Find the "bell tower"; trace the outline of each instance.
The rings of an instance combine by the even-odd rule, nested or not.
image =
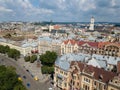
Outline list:
[[[89,30],[92,30],[93,32],[94,28],[94,24],[95,20],[94,17],[91,17]]]

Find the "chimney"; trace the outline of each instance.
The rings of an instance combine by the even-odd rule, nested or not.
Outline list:
[[[118,61],[117,64],[117,73],[120,73],[120,61]]]

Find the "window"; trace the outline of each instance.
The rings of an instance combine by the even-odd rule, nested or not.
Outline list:
[[[67,75],[66,71],[65,73],[64,71],[64,75]]]
[[[73,80],[73,85],[75,85],[75,82]]]
[[[58,71],[57,67],[56,70],[57,71]]]
[[[67,85],[68,84],[64,83],[64,86],[67,87]]]
[[[113,90],[115,89],[110,89]]]
[[[76,76],[73,76],[73,79],[76,79]]]
[[[61,74],[63,74],[63,71],[60,71]]]
[[[96,85],[96,81],[94,81],[94,85]]]
[[[90,83],[90,80],[88,78],[84,78],[84,81]]]
[[[105,90],[106,88],[105,84],[104,86],[103,86]]]

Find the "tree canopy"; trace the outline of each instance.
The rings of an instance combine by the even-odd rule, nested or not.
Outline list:
[[[37,55],[33,55],[31,56],[25,56],[24,59],[26,62],[30,61],[30,63],[34,63],[37,59]]]
[[[27,89],[23,86],[21,81],[19,81],[16,73],[14,68],[12,67],[6,67],[3,65],[1,66],[0,67],[0,90],[25,90]]]
[[[14,58],[16,60],[18,60],[16,59],[20,57],[20,51],[19,51],[15,49],[10,49],[7,53],[9,57]]]
[[[47,51],[45,52],[47,53],[40,55],[40,59],[43,65],[52,66],[54,63],[57,57],[57,56],[56,52],[51,51],[53,52]]]
[[[41,69],[43,74],[52,74],[54,71],[54,64],[57,57],[57,56],[56,52],[51,51],[53,52],[47,51],[45,52],[47,53],[40,55],[40,59],[42,64],[43,65]]]
[[[16,50],[17,49],[12,49],[8,46],[6,46],[0,45],[0,53],[7,54],[9,58],[10,57],[13,58],[16,60],[20,57],[20,51]]]

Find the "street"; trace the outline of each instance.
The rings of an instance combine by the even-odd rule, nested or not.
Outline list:
[[[1,55],[0,53],[0,65],[12,66],[16,68],[16,72],[22,79],[23,83],[26,87],[28,90],[48,90],[49,87],[50,89],[50,83],[41,82],[35,81],[33,77],[28,73],[24,67],[20,67],[22,66],[18,64],[17,61],[14,60],[5,56],[6,55]]]

